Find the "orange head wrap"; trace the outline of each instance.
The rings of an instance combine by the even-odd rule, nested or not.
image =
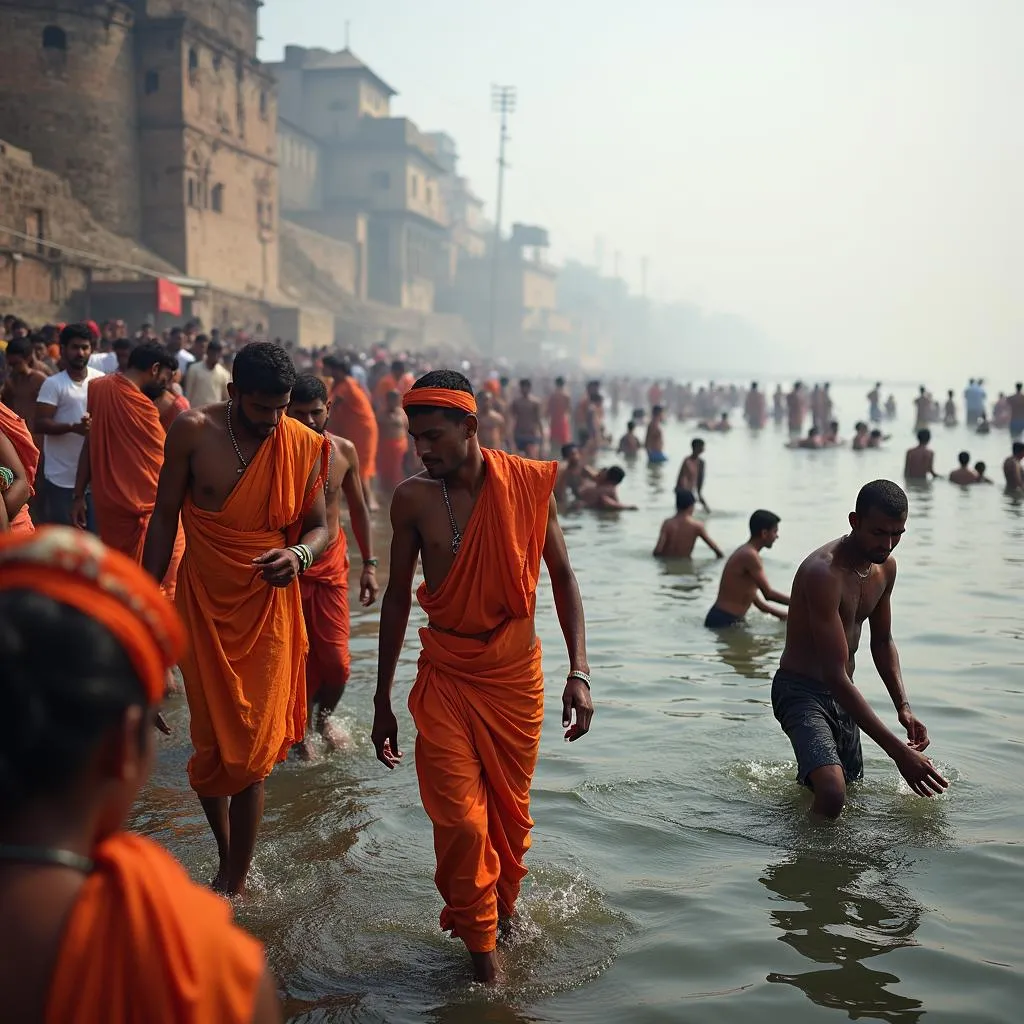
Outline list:
[[[158,703],[164,695],[166,670],[175,664],[185,648],[184,627],[169,601],[162,594],[155,582],[133,560],[104,546],[96,537],[83,531],[64,527],[43,527],[30,534],[0,534],[0,591],[31,590],[78,610],[107,628],[128,656],[151,703]]]
[[[475,396],[468,392],[448,388],[426,387],[418,388],[414,387],[405,393],[402,402],[405,409],[413,406],[449,408],[459,409],[467,413],[477,414],[477,406]]]

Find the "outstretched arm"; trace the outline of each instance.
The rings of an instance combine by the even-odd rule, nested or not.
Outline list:
[[[571,671],[577,671],[589,676],[589,665],[586,649],[586,634],[584,610],[577,580],[569,560],[564,538],[558,519],[554,496],[549,499],[547,528],[543,556],[551,581],[556,612],[566,645]],[[563,725],[566,729],[565,738],[571,742],[585,735],[589,730],[593,714],[593,707],[589,687],[579,678],[570,678],[567,682],[563,695]],[[571,719],[575,710],[575,724]]]
[[[724,558],[724,553],[710,537],[706,529],[702,526],[698,531],[698,535],[711,549],[715,554],[717,558]]]
[[[761,560],[755,556],[751,560],[748,571],[766,600],[788,606],[790,602],[789,596],[773,589],[768,581]]]
[[[653,551],[653,556],[658,557],[663,554],[667,541],[667,536],[668,532],[667,528],[667,524],[663,524],[660,531],[655,547]]]
[[[414,495],[407,481],[396,489],[391,504],[391,520],[393,531],[391,546],[389,579],[381,605],[379,635],[377,684],[374,700],[374,721],[371,735],[378,760],[393,770],[402,758],[398,743],[398,726],[391,704],[391,692],[401,650],[403,645],[412,603],[412,585],[421,546],[421,539],[416,523]]]

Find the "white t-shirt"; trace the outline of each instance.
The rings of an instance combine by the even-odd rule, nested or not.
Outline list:
[[[180,349],[176,355],[180,375],[183,381],[189,367],[195,360],[194,354],[184,349]]]
[[[46,379],[41,386],[37,400],[41,404],[55,406],[54,422],[58,423],[71,424],[80,422],[87,411],[88,382],[104,375],[101,371],[87,366],[87,376],[80,382],[73,381],[65,370]],[[44,473],[46,480],[61,488],[70,489],[74,487],[80,453],[84,443],[84,436],[71,432],[61,435],[44,435]]]
[[[193,363],[184,381],[183,391],[192,406],[198,407],[228,400],[227,384],[231,381],[230,372],[219,362],[212,370],[203,361]]]
[[[113,352],[97,352],[90,355],[88,363],[89,367],[97,370],[106,375],[117,371],[118,367],[117,355]]]

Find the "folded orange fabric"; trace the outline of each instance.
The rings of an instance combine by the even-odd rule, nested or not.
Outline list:
[[[360,465],[360,474],[364,480],[375,476],[378,439],[378,427],[372,404],[362,387],[351,377],[347,377],[334,386],[331,392],[332,405],[327,425],[328,431],[350,441],[356,449]]]
[[[30,496],[35,494],[35,481],[40,458],[39,451],[25,421],[0,401],[0,430],[11,442],[25,470],[30,488]],[[19,511],[9,525],[12,533],[31,533],[34,527],[27,502]]]
[[[188,765],[191,786],[202,797],[232,796],[268,776],[273,768],[304,735],[306,714],[305,673],[307,643],[298,584],[279,589],[265,583],[251,561],[268,550],[296,542],[300,524],[323,481],[326,470],[326,439],[294,420],[285,417],[259,449],[220,511],[201,510],[188,495],[181,511],[187,546],[178,576],[175,601],[192,642],[181,666],[191,715],[191,735],[195,752]],[[312,489],[306,489],[306,480],[319,461],[320,471]]]
[[[498,916],[512,913],[526,869],[522,861],[530,844],[529,794],[536,762],[543,715],[543,680],[540,643],[534,632],[535,597],[557,464],[524,460],[495,450],[482,451],[488,472],[453,565],[440,587],[431,595],[422,584],[416,595],[431,624],[440,629],[421,628],[422,653],[409,704],[417,729],[415,760],[422,802],[433,823],[437,866],[435,881],[445,903],[440,926],[463,940],[471,952],[487,952],[495,948]],[[454,636],[441,630],[473,634],[495,631],[487,641]]]
[[[184,649],[185,637],[181,621],[140,566],[120,553],[109,548],[90,533],[66,527],[45,526],[30,535],[0,534],[0,590],[26,589],[40,593],[89,615],[108,629],[123,648],[153,704],[163,699],[166,669],[175,664]]]
[[[95,870],[84,882],[65,927],[51,983],[45,1017],[46,1024],[251,1024],[265,965],[261,944],[233,925],[230,903],[192,882],[174,858],[146,838],[119,832],[101,843],[94,852]]]
[[[299,581],[303,613],[309,641],[309,651],[306,668],[307,694],[314,695],[322,685],[344,683],[348,680],[350,668],[350,654],[349,650],[350,622],[348,591],[348,576],[349,564],[346,535],[343,527],[324,555],[301,576]]]

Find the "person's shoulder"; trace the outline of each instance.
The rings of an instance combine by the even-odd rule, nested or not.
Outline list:
[[[325,436],[333,447],[337,455],[345,459],[351,464],[356,455],[356,450],[354,445],[350,440],[339,435],[325,432]]]
[[[70,383],[70,379],[65,371],[61,371],[46,378],[40,388],[39,401],[45,404],[49,404],[49,399],[55,399],[60,397],[60,395],[66,391]]]

